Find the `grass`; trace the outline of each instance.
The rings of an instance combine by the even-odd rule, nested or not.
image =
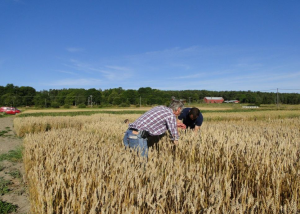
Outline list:
[[[254,106],[256,105],[252,103],[248,103],[230,104],[231,103],[227,104],[225,103],[219,104],[213,103],[215,104],[210,104],[200,103],[202,104],[196,103],[192,103],[189,105],[188,103],[184,105],[187,107],[198,107],[200,110],[201,108],[208,109],[206,108],[215,109],[213,108],[222,109],[220,108],[229,109],[227,108],[236,109],[241,109],[243,105],[244,106]],[[278,106],[275,104],[262,104],[258,107],[261,109],[275,110],[279,109],[280,110],[300,110],[300,105],[298,104],[293,105],[289,104],[279,104]]]
[[[4,135],[8,133],[8,131],[4,130],[3,130],[1,131],[0,132],[0,136],[6,136]]]
[[[18,207],[17,205],[14,205],[10,203],[0,200],[0,213],[7,214],[7,213],[11,213],[16,211]]]
[[[0,131],[0,137],[3,136],[4,137],[9,136],[11,135],[4,135],[6,134],[10,131],[11,131],[10,127],[5,127],[5,130]]]
[[[1,112],[0,114],[0,118],[9,117],[14,116],[16,115],[6,114]]]
[[[261,112],[273,110],[288,110],[295,111],[300,110],[300,105],[282,105],[282,104],[278,106],[273,104],[266,105],[262,105],[257,109],[245,109],[241,106],[253,105],[248,103],[242,104],[204,104],[192,103],[190,104],[186,104],[185,107],[195,107],[199,108],[202,113],[227,113],[236,112],[240,113],[245,112]],[[30,113],[24,112],[16,117],[31,117],[54,116],[72,116],[87,115],[85,116],[96,114],[142,114],[153,107],[153,106],[148,109],[140,109],[131,107],[122,109],[120,108],[113,108],[103,109],[99,110],[94,108],[88,109],[72,109],[68,111],[59,111],[62,109],[57,109],[50,112],[45,109],[45,112],[32,112]]]
[[[95,114],[143,114],[147,111],[139,110],[124,110],[122,111],[86,111],[66,112],[48,112],[28,113],[24,113],[18,116],[19,117],[34,117],[53,116],[76,116],[83,115],[87,116]],[[240,109],[220,110],[202,110],[200,109],[202,113],[214,112],[216,113],[220,112],[224,113],[229,112],[252,112],[263,111],[267,111],[270,109]]]
[[[22,176],[19,170],[12,170],[14,171],[10,171],[8,174],[12,176],[14,178],[21,178]]]
[[[11,203],[10,203],[0,200],[0,213],[3,214],[15,212],[17,210],[18,206]],[[7,180],[6,180],[2,177],[0,177],[0,196],[1,196],[9,192],[10,192],[9,186],[7,186],[11,184],[11,181]],[[19,172],[13,172],[12,176],[19,176],[17,175],[21,173]]]
[[[5,160],[9,160],[15,162],[19,161],[18,162],[22,160],[22,149],[21,147],[17,149],[9,151],[7,154],[4,154],[0,155],[0,161]],[[0,213],[3,214],[11,213],[16,211],[18,207],[17,205],[0,200]],[[0,196],[1,196],[10,192],[9,186],[11,183],[11,181],[7,180],[6,180],[2,177],[0,177]],[[17,170],[15,170],[8,173],[15,178],[19,178],[21,177],[21,173]],[[5,167],[2,165],[0,165],[0,171],[2,171]],[[10,127],[6,127],[7,129]]]
[[[0,195],[3,195],[9,192],[10,191],[8,186],[11,182],[8,180],[6,180],[2,177],[0,177]]]
[[[86,111],[66,112],[47,112],[31,113],[27,113],[17,116],[20,117],[40,117],[51,116],[55,117],[66,116],[89,116],[95,114],[115,114],[119,115],[130,114],[139,114],[141,115],[147,111],[143,111],[139,110],[138,111],[132,110],[124,110],[122,111]],[[251,113],[268,112],[271,110],[269,109],[265,109],[262,108],[258,109],[236,109],[218,110],[220,109],[212,110],[200,110],[202,114],[211,113],[220,113],[224,114],[229,113]],[[290,118],[299,117],[299,110],[293,109],[291,109],[287,110],[291,112],[295,112],[295,114],[290,114],[289,116],[281,116],[281,112],[286,111],[284,110],[272,110],[278,112],[278,116],[279,120],[281,117],[283,118],[288,117]],[[212,120],[206,117],[205,120],[207,121]],[[220,120],[225,120],[221,118],[220,118]]]
[[[22,151],[23,153],[23,147],[19,147],[15,150],[11,150],[7,153],[5,154],[1,154],[0,157],[0,161],[6,160],[14,162],[22,162],[22,158],[23,156]]]
[[[245,112],[257,112],[266,111],[270,111],[270,109],[263,109],[257,108],[259,109],[236,109],[220,110],[201,110],[200,108],[201,113],[230,113],[239,112],[237,113],[242,112],[240,113]]]
[[[134,110],[126,110],[122,111],[85,111],[67,112],[50,112],[40,113],[42,112],[36,113],[24,113],[20,115],[17,116],[20,117],[33,117],[50,116],[72,116],[87,115],[85,116],[96,114],[142,114],[146,112],[147,111],[143,111],[139,110],[138,111]]]

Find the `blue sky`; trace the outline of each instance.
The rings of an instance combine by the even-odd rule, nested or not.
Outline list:
[[[300,0],[176,0],[29,0],[0,0],[0,85],[4,86],[9,83],[19,86],[31,86],[38,90],[60,89],[65,88],[106,89],[120,87],[127,89],[137,89],[141,87],[149,87],[164,90],[206,90],[223,91],[227,90],[276,91],[277,87],[282,92],[300,92]]]

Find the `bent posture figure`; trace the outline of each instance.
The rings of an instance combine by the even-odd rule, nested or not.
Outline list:
[[[148,138],[152,136],[158,136],[164,134],[168,130],[170,134],[172,142],[176,145],[178,145],[178,141],[179,137],[177,129],[177,117],[181,112],[182,107],[183,109],[183,104],[179,101],[172,101],[169,107],[161,106],[157,106],[145,113],[132,123],[129,124],[128,129],[125,133],[123,140],[125,147],[127,147],[138,150],[143,157],[148,157]]]
[[[178,124],[184,124],[185,128],[189,128],[194,130],[195,132],[199,130],[203,122],[203,116],[198,108],[192,107],[194,108],[187,108],[183,109],[181,113],[178,117]],[[184,127],[183,125],[180,126],[183,127]]]

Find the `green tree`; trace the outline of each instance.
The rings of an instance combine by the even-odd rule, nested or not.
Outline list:
[[[108,103],[113,104],[114,99],[118,97],[119,96],[117,92],[115,91],[114,91],[109,95],[107,101],[108,99]]]
[[[94,88],[90,88],[92,89],[88,89],[85,94],[87,96],[85,97],[90,97],[90,102],[94,103],[93,104],[93,105],[98,104],[100,105],[102,102],[102,93],[101,91]]]
[[[13,103],[13,98],[14,94],[10,93],[6,93],[8,94],[5,94],[1,96],[1,99],[3,103],[3,105],[7,106],[11,106],[15,105]]]
[[[114,97],[112,104],[115,105],[120,105],[122,102],[121,98],[119,97]]]
[[[46,108],[52,105],[51,104],[48,93],[48,91],[44,90],[43,91],[37,92],[34,98],[34,105],[37,107],[41,107]]]
[[[71,105],[75,105],[75,97],[76,99],[75,92],[73,91],[71,92],[69,92],[66,96],[65,101],[64,99],[64,104]]]
[[[136,100],[138,97],[137,91],[135,90],[130,89],[125,91],[124,91],[121,96],[122,100],[122,101],[129,102],[129,104],[136,104]]]
[[[27,86],[21,86],[17,91],[18,96],[20,96],[20,105],[27,106],[33,105],[34,104],[33,99],[36,94],[36,90],[34,88]]]

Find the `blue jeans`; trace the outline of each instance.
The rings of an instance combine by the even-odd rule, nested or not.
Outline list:
[[[123,140],[124,146],[127,148],[131,148],[135,150],[137,150],[137,152],[139,152],[142,157],[148,157],[148,143],[146,138],[141,138],[141,136],[140,131],[137,135],[132,133],[134,131],[128,129],[125,133]]]

